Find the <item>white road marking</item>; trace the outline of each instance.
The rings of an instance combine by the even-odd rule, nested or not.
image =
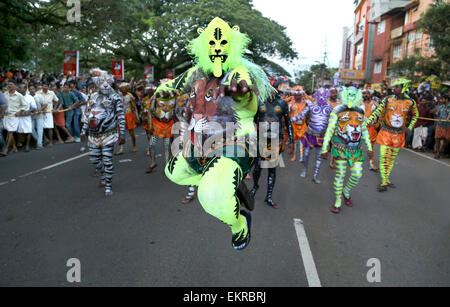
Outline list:
[[[34,171],[18,176],[20,178],[24,178],[41,172],[64,164],[83,157],[89,155],[89,153],[85,153],[80,155],[79,155],[65,160],[48,166],[42,168],[35,171]],[[15,182],[16,181],[15,179],[11,179],[10,181],[0,183],[0,186],[7,184],[11,182]]]
[[[307,278],[309,287],[321,287],[321,285],[315,264],[310,247],[308,241],[304,227],[302,219],[294,219],[294,227],[295,227],[300,249]]]
[[[403,149],[420,156],[435,162],[446,166],[449,167],[450,167],[450,165],[446,163],[430,157],[426,155],[415,151],[408,148],[403,148]]]

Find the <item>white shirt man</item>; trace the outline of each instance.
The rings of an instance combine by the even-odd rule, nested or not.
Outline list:
[[[37,149],[41,149],[43,145],[42,140],[43,142],[43,129],[44,115],[41,113],[37,114],[32,116],[32,135],[35,140],[36,140],[37,144],[36,150]],[[43,110],[44,106],[46,103],[44,97],[40,94],[35,92],[35,87],[33,86],[31,87],[30,88],[30,94],[33,96],[36,103],[37,110],[38,112]]]
[[[30,134],[32,133],[32,124],[31,115],[27,115],[29,116],[23,116],[19,118],[19,123],[17,132],[19,133]],[[27,104],[27,106],[25,110],[27,112],[36,111],[37,107],[35,102],[34,97],[29,94],[25,94],[24,97]]]
[[[53,109],[53,104],[58,102],[59,101],[56,95],[53,91],[49,90],[48,89],[48,84],[47,87],[47,91],[45,91],[45,88],[36,93],[42,95],[45,101],[45,104],[47,104],[47,107],[43,116],[44,117],[43,128],[46,129],[53,129],[54,127],[53,115],[51,112]]]

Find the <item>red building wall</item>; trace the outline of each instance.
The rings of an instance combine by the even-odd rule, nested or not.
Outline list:
[[[391,30],[392,20],[391,16],[387,15],[381,18],[381,22],[377,24],[374,40],[373,55],[373,62],[371,75],[372,75],[371,81],[375,84],[380,83],[384,81],[389,61],[390,53],[390,46]],[[382,68],[380,73],[374,74],[375,62],[382,60]],[[378,28],[383,20],[385,23],[385,29],[384,33],[378,34]]]
[[[358,6],[355,11],[355,39],[360,35],[359,29],[359,25],[362,19],[365,19],[364,28],[362,36],[363,37],[362,42],[363,42],[362,65],[361,70],[366,70],[367,50],[368,41],[369,27],[369,21],[370,1],[366,0],[362,0]],[[355,42],[354,58],[353,63],[353,69],[356,69],[357,59],[357,46],[360,42],[359,40],[357,45]]]

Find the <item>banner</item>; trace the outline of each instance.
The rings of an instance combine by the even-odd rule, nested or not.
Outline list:
[[[122,60],[112,60],[112,74],[115,79],[124,80],[124,61]]]
[[[149,82],[154,82],[154,71],[153,66],[145,66],[144,69],[144,79],[151,81]]]
[[[66,75],[72,74],[70,75],[74,76],[78,77],[79,67],[79,51],[64,51],[63,70],[63,74]]]
[[[365,70],[349,70],[343,69],[345,70],[340,70],[341,76],[342,79],[347,80],[364,80],[365,72]]]
[[[175,70],[173,69],[166,69],[166,78],[169,79],[174,79],[175,77]]]
[[[345,60],[344,65],[344,69],[350,69],[351,47],[352,49],[351,41],[349,40],[348,39],[346,43]]]

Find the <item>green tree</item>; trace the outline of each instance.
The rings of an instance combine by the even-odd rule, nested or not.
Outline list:
[[[56,1],[28,0],[2,0],[0,3],[0,44],[2,47],[2,52],[0,52],[0,66],[8,67],[24,63],[30,60],[34,53],[34,60],[37,62],[40,43],[38,39],[38,33],[42,27],[52,26],[63,27],[67,24],[65,17],[65,2],[60,0]]]
[[[426,34],[430,35],[436,54],[435,58],[439,59],[448,71],[450,64],[450,3],[443,1],[437,1],[422,17],[417,26]]]
[[[326,64],[320,63],[322,64],[318,64],[312,65],[308,70],[296,72],[296,76],[295,83],[304,86],[307,91],[312,91],[317,88],[326,83],[326,79],[331,84],[334,77],[334,73],[339,70],[336,68],[328,68]],[[314,84],[314,89],[313,87]]]
[[[425,58],[421,56],[419,50],[416,50],[415,54],[409,57],[402,59],[391,65],[390,69],[397,75],[404,75],[417,82],[426,77],[433,75],[437,76],[442,80],[446,80],[449,78],[450,60],[450,4],[442,1],[440,1],[435,4],[425,13],[417,24],[419,29],[430,36],[435,52],[433,56],[429,58]]]
[[[209,0],[105,0],[99,1],[81,0],[81,22],[72,24],[49,22],[38,27],[36,39],[31,35],[23,36],[28,43],[26,50],[30,49],[33,42],[38,42],[39,63],[44,70],[50,72],[62,67],[63,50],[80,50],[80,70],[84,71],[95,66],[110,70],[111,60],[115,58],[124,59],[127,73],[141,78],[144,65],[154,65],[157,80],[164,76],[165,70],[175,68],[179,73],[192,65],[191,59],[187,52],[187,46],[190,40],[197,36],[197,28],[206,26],[212,18],[219,16],[232,25],[239,25],[243,32],[247,33],[252,39],[248,54],[257,63],[261,65],[271,75],[289,75],[283,68],[269,60],[270,57],[278,57],[289,61],[295,59],[297,54],[292,46],[292,42],[286,34],[286,29],[272,20],[263,16],[259,11],[255,10],[251,0],[224,0],[220,2]],[[37,1],[52,7],[56,17],[61,17],[61,13],[67,14],[67,9],[64,0]],[[30,56],[19,59],[26,66],[32,66],[33,62],[26,62]],[[45,7],[41,4],[36,6],[36,13]],[[2,64],[11,62],[6,60]],[[10,25],[5,29],[11,29]]]

